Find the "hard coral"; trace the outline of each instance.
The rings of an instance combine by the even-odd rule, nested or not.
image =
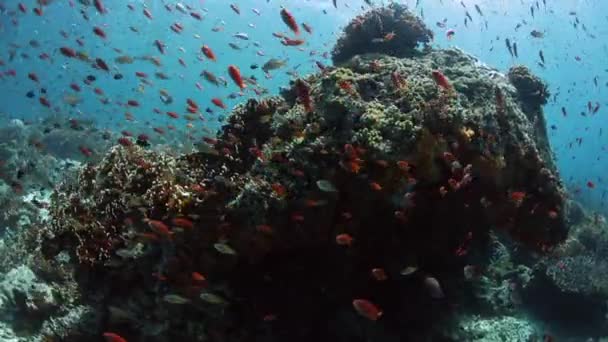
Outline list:
[[[522,65],[518,65],[509,69],[508,77],[511,83],[516,87],[518,94],[524,102],[528,102],[535,105],[542,105],[546,104],[550,94],[545,83],[539,78],[531,73],[531,71],[526,67]]]
[[[379,53],[399,57],[408,57],[414,55],[416,46],[421,43],[426,44],[432,40],[433,34],[420,19],[408,10],[407,6],[391,2],[390,6],[377,8],[355,18],[347,25],[332,52],[332,59],[335,65],[342,63],[354,56],[367,53]]]

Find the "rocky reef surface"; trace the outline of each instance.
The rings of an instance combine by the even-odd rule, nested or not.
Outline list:
[[[205,138],[197,152],[177,156],[129,144],[114,147],[98,162],[89,163],[65,178],[52,195],[48,223],[30,230],[14,244],[30,253],[26,266],[9,260],[19,277],[0,279],[0,292],[15,286],[15,279],[23,278],[32,284],[25,293],[1,298],[13,303],[9,314],[37,324],[24,328],[16,320],[4,319],[14,335],[29,341],[98,338],[103,331],[113,331],[132,341],[301,341],[314,339],[344,341],[541,341],[545,332],[521,316],[521,308],[542,308],[538,291],[552,287],[607,298],[602,285],[576,289],[552,270],[552,263],[589,256],[591,245],[581,254],[563,254],[576,208],[567,202],[554,165],[546,136],[542,107],[548,96],[547,87],[525,67],[515,67],[505,76],[458,49],[416,49],[430,40],[430,31],[403,6],[392,4],[355,19],[346,29],[334,52],[335,67],[293,82],[280,96],[251,100],[235,108],[217,136]],[[557,290],[552,298],[556,306],[568,303],[568,296]],[[374,39],[391,31],[397,35],[383,43]],[[400,49],[383,47],[395,40]],[[605,313],[605,308],[591,314],[594,319]]]

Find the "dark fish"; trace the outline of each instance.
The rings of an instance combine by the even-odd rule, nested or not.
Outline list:
[[[465,14],[468,19],[472,22],[473,22],[473,20],[469,12],[467,11],[465,11]]]
[[[539,56],[543,64],[545,64],[545,62],[544,55],[542,50],[539,50]]]
[[[594,84],[597,88],[598,84],[598,79],[596,75],[593,79]]]
[[[116,80],[119,80],[123,78],[123,75],[119,73],[117,74],[116,74],[112,77]]]
[[[505,43],[511,56],[513,56],[513,49],[510,41],[507,37],[505,40]]]
[[[565,107],[562,106],[561,109],[561,111],[564,117],[568,116],[567,115],[567,113]]]
[[[251,66],[250,64],[250,69],[254,70],[259,68],[259,65],[257,64],[252,64]]]
[[[34,91],[29,91],[26,93],[26,97],[31,98],[33,98],[35,95]]]
[[[337,0],[333,0],[333,5],[336,9],[337,7]]]
[[[532,30],[530,34],[532,37],[537,38],[544,38],[544,33],[540,31],[536,30]]]
[[[532,6],[531,5],[530,10],[531,16],[534,17],[534,7]]]
[[[87,77],[86,75],[86,79],[91,82],[95,81],[96,79],[96,77],[92,75],[88,75]]]
[[[484,16],[483,13],[480,8],[476,3],[474,6],[476,10],[480,16]]]
[[[513,54],[514,54],[516,58],[518,58],[518,54],[517,45],[514,41],[513,46]]]

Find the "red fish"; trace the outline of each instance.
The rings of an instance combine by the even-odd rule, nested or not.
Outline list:
[[[229,73],[231,77],[237,86],[242,90],[247,87],[243,80],[239,68],[234,65],[230,65],[228,68]]]
[[[129,147],[133,145],[133,143],[129,138],[125,137],[122,137],[117,140],[117,141],[119,144],[125,147]]]
[[[104,339],[105,337],[106,342],[127,342],[127,340],[119,335],[115,333],[109,332],[104,332],[103,335]]]
[[[380,308],[370,301],[365,299],[354,299],[352,303],[355,310],[362,316],[374,321],[378,320],[382,316],[383,312]]]
[[[384,269],[380,268],[373,268],[371,271],[372,276],[378,281],[384,281],[388,279],[388,278]]]
[[[190,15],[194,18],[200,21],[201,19],[202,21],[202,17],[201,14],[200,14],[196,12],[190,12]]]
[[[221,99],[217,98],[214,98],[210,101],[212,101],[212,103],[218,107],[223,108],[221,109],[226,109],[226,106]]]
[[[589,181],[586,183],[588,188],[592,189],[595,188],[595,184],[591,181]]]
[[[166,224],[161,221],[145,219],[144,221],[147,221],[148,224],[151,229],[156,233],[162,236],[164,236],[170,238],[173,234],[173,233]]]
[[[29,79],[37,83],[39,83],[39,81],[38,76],[34,73],[29,73],[28,76]]]
[[[168,111],[167,114],[170,117],[174,119],[175,119],[179,118],[179,114],[175,113],[177,112]]]
[[[104,39],[106,38],[106,35],[102,28],[96,27],[94,27],[93,32],[98,36]]]
[[[354,238],[348,234],[344,233],[336,236],[336,242],[338,245],[345,246],[351,246]]]
[[[92,155],[92,151],[88,148],[84,146],[79,146],[79,149],[81,153],[87,157],[91,157]]]
[[[307,113],[313,112],[313,108],[312,99],[310,93],[310,88],[308,84],[299,78],[295,83],[295,90],[298,98],[303,105]]]
[[[105,7],[102,1],[103,0],[94,0],[94,4],[97,10],[102,14],[104,14],[106,11]]]
[[[137,77],[146,78],[149,76],[144,72],[136,71],[135,74]]]
[[[193,222],[186,218],[179,217],[173,219],[172,222],[173,225],[181,228],[192,229],[194,226]]]
[[[81,90],[80,86],[79,85],[75,83],[71,83],[70,86],[70,88],[77,92],[80,92]]]
[[[281,17],[283,21],[296,35],[299,34],[299,28],[295,19],[291,13],[285,8],[283,8],[280,13]]]
[[[305,41],[301,39],[293,39],[286,37],[285,36],[281,42],[284,46],[298,46],[304,44]]]
[[[437,85],[444,89],[451,89],[451,86],[446,77],[441,71],[437,70],[432,70],[432,75],[434,80]]]
[[[134,100],[130,99],[132,100],[128,100],[127,103],[128,106],[136,107],[140,106],[139,105],[138,101]]]
[[[193,272],[192,275],[192,279],[197,282],[202,282],[206,281],[206,279],[203,275],[198,272]]]
[[[370,184],[370,188],[375,191],[379,191],[382,190],[382,186],[376,182],[373,182],[373,181],[368,184]]]
[[[109,67],[105,61],[100,58],[96,58],[96,65],[101,69],[105,71],[110,71]]]
[[[19,10],[23,13],[26,13],[27,12],[27,8],[26,7],[23,3],[19,3],[18,6]]]
[[[197,103],[193,100],[190,98],[189,98],[185,101],[187,101],[188,106],[190,106],[190,107],[198,109],[199,108]]]
[[[207,45],[203,45],[201,49],[204,55],[208,58],[213,61],[216,61],[216,57],[213,51]]]
[[[60,51],[63,55],[67,57],[72,58],[76,57],[76,53],[73,49],[66,47],[62,47],[61,46]]]
[[[47,98],[43,97],[40,97],[39,100],[40,104],[46,107],[50,107],[51,106],[50,102]]]
[[[33,8],[35,9],[33,10],[36,15],[41,16],[42,16],[43,12],[42,13],[42,8],[40,7],[35,7],[37,8]]]
[[[286,196],[287,192],[286,187],[279,183],[274,183],[270,185],[273,191],[278,197],[282,197]]]

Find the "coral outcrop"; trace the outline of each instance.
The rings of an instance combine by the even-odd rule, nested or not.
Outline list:
[[[536,252],[545,254],[566,238],[563,190],[554,169],[546,140],[536,138],[539,127],[532,123],[518,84],[457,49],[412,51],[417,44],[429,41],[431,32],[403,6],[395,5],[374,10],[350,23],[333,53],[337,66],[294,82],[280,96],[250,101],[236,108],[216,137],[204,138],[199,152],[176,156],[127,143],[112,148],[99,163],[85,165],[76,177],[66,179],[53,195],[49,223],[40,233],[42,259],[74,276],[55,280],[78,289],[78,302],[97,311],[98,331],[116,331],[132,341],[208,340],[219,341],[385,339],[399,341],[428,339],[436,333],[436,325],[451,313],[444,300],[458,301],[467,285],[462,268],[489,252],[493,230]],[[370,303],[382,310],[381,320],[372,323],[357,304]],[[495,268],[499,283],[514,279]]]
[[[419,45],[429,43],[433,38],[433,32],[427,28],[423,21],[408,10],[405,6],[392,2],[390,5],[371,10],[357,17],[347,25],[332,52],[332,59],[335,65],[349,60],[353,56],[369,53],[376,53],[399,57],[410,57],[416,53],[416,49]]]

